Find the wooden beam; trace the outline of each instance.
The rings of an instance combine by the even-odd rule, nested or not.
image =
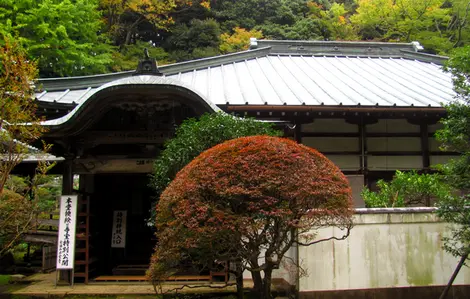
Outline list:
[[[422,151],[366,151],[366,156],[422,156]],[[327,155],[346,155],[359,156],[361,155],[361,151],[321,151],[322,154]],[[429,151],[429,156],[456,156],[460,154],[452,152]]]
[[[228,105],[223,107],[227,109],[227,111],[234,112],[240,111],[244,112],[255,111],[280,111],[289,112],[293,111],[302,112],[324,112],[329,114],[337,112],[347,112],[370,113],[382,112],[389,113],[444,113],[447,111],[442,107],[417,107],[373,106],[361,106],[321,105]]]
[[[169,130],[160,130],[158,131],[89,131],[82,134],[80,138],[80,143],[87,144],[154,144],[162,144],[171,137],[172,132]]]
[[[364,176],[364,185],[368,186],[367,169],[368,169],[367,152],[367,135],[366,126],[365,124],[362,120],[361,122],[358,126],[359,140],[358,145],[359,143],[360,159],[360,168],[361,172]]]
[[[302,132],[303,137],[336,137],[340,138],[349,137],[353,138],[361,136],[359,132]],[[422,136],[421,132],[411,132],[393,133],[367,132],[366,136],[370,138],[379,138],[377,137],[389,138],[412,137],[419,138]],[[428,133],[427,137],[434,137],[434,133]]]
[[[421,139],[422,159],[423,169],[427,170],[430,166],[430,159],[429,142],[428,138],[429,134],[428,129],[428,125],[424,123],[423,122],[420,126]]]
[[[300,123],[296,123],[295,125],[294,138],[297,143],[301,144],[302,142],[302,138],[304,135],[304,133],[302,131],[302,125]]]
[[[66,159],[63,163],[63,175],[62,190],[62,194],[65,195],[71,195],[73,192],[73,161],[71,157],[66,157]]]

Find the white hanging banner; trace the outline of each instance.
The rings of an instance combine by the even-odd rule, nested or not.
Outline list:
[[[123,210],[121,211],[114,211],[113,223],[112,234],[112,242],[111,247],[116,248],[125,248],[126,238],[126,231],[127,211]]]
[[[76,232],[77,204],[78,199],[77,195],[68,195],[66,196],[61,196],[60,203],[60,212],[58,238],[57,260],[56,269],[74,269],[75,238]]]

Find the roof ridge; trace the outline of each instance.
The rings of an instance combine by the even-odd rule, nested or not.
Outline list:
[[[222,65],[223,64],[237,62],[248,59],[264,56],[270,53],[271,47],[262,47],[264,48],[253,49],[222,55],[176,63],[160,66],[159,69],[164,75],[170,75],[182,72],[191,71],[203,68]],[[116,80],[131,76],[136,72],[134,71],[125,71],[123,72],[101,74],[85,76],[51,78],[41,78],[37,80],[39,91],[44,90],[53,91],[69,89],[73,90],[91,87],[95,88]]]
[[[272,47],[271,54],[284,55],[309,55],[320,56],[318,55],[331,56],[386,57],[398,57],[414,59],[426,62],[430,62],[441,65],[449,58],[432,54],[418,52],[423,49],[419,42],[415,41],[408,43],[382,42],[354,41],[314,41],[292,40],[257,40],[258,45],[265,47]]]
[[[255,58],[268,55],[271,51],[271,47],[267,46],[269,47],[264,47],[255,49],[251,49],[234,53],[199,59],[182,62],[161,66],[160,69],[166,75],[170,75],[182,72],[195,70],[214,66],[218,66],[229,63],[232,63]]]

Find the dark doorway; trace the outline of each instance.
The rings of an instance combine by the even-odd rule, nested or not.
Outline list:
[[[91,203],[91,211],[95,219],[92,223],[91,229],[93,233],[91,243],[99,261],[96,275],[144,275],[155,244],[153,229],[147,225],[154,194],[152,190],[148,185],[150,177],[146,174],[101,174],[95,176],[95,191]],[[113,215],[116,210],[127,211],[125,244],[125,248],[111,248],[112,237]],[[129,269],[128,273],[121,269]]]

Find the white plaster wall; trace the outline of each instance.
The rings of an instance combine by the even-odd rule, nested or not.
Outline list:
[[[368,151],[391,151],[389,152],[398,151],[420,151],[421,147],[420,138],[418,137],[367,137],[367,145]]]
[[[273,278],[281,278],[283,279],[291,285],[296,285],[297,276],[298,276],[297,272],[298,268],[294,265],[297,260],[297,246],[292,246],[286,254],[285,258],[280,268],[273,271]]]
[[[337,166],[343,171],[350,170],[359,170],[360,168],[360,161],[359,156],[347,155],[327,155],[325,156],[329,159]]]
[[[355,215],[355,226],[352,230],[350,235],[345,241],[330,241],[312,246],[299,248],[299,254],[302,265],[308,270],[309,275],[300,279],[299,286],[301,292],[324,290],[375,288],[412,286],[445,285],[459,260],[442,250],[442,237],[448,231],[447,224],[440,222],[434,214],[428,213],[415,213],[413,214],[369,214]],[[470,269],[464,266],[456,279],[455,284],[470,284]],[[321,230],[319,237],[328,237],[333,233],[340,234],[332,228]]]
[[[440,148],[439,148],[441,144],[433,137],[429,137],[428,140],[429,146],[429,150],[432,151],[440,151]]]
[[[443,128],[443,125],[441,123],[437,123],[433,125],[429,125],[428,127],[428,131],[431,132],[437,132],[435,131],[439,130]]]
[[[420,169],[423,167],[422,160],[421,156],[372,156],[368,155],[368,168],[371,170],[393,170],[400,169],[405,170]]]
[[[302,137],[302,144],[316,149],[321,152],[333,152],[354,151],[359,151],[359,139],[356,137]]]

